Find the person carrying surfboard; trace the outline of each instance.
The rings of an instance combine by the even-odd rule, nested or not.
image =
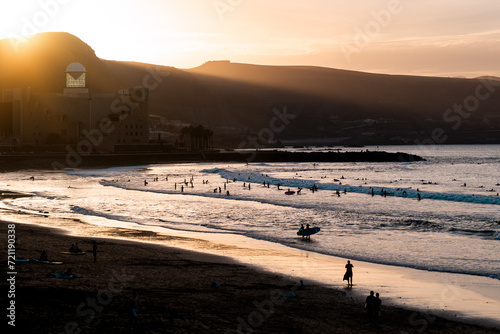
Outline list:
[[[302,223],[298,233],[300,235],[302,235],[302,240],[306,239],[305,238],[305,235],[301,233],[304,229],[304,225]]]

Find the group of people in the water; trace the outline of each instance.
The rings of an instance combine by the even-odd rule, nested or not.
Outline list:
[[[389,191],[383,188],[377,189],[370,186],[370,193],[372,197],[378,194],[384,197],[392,195],[406,197],[409,195],[407,189],[399,188]],[[185,178],[183,182],[174,182],[174,189],[178,190],[178,184],[180,184],[180,191],[184,193],[185,187],[194,188],[194,176],[192,176],[188,182]],[[347,194],[348,190],[348,186],[343,188],[335,190],[335,195],[340,198],[342,194]],[[419,201],[425,198],[420,194],[420,189],[416,188],[416,194],[412,195]],[[319,189],[318,185],[314,184],[307,188],[313,193],[317,192]],[[243,181],[243,188],[251,190],[251,182]],[[226,184],[232,182],[226,178],[226,181],[223,185],[226,195],[230,196],[229,190],[226,189]],[[265,179],[262,183],[263,187],[270,188],[272,182],[266,182]],[[234,177],[232,180],[233,184],[242,179],[241,178],[241,174],[238,174],[238,177]],[[213,189],[213,193],[222,193],[222,187],[217,187]],[[338,179],[334,179],[334,181],[339,182],[339,185],[343,185],[341,181],[346,179],[343,175]],[[301,195],[302,187],[298,187],[298,191],[294,192],[297,195]],[[277,190],[281,190],[282,183],[276,183]],[[421,180],[425,184],[436,184],[438,183]],[[154,177],[152,182],[158,182],[160,178],[158,177]],[[203,184],[209,184],[209,180],[203,179]],[[367,181],[367,178],[358,178],[355,180],[360,180]],[[144,187],[149,184],[147,180],[144,180]],[[169,178],[167,174],[164,180],[168,181]],[[245,178],[252,180],[250,175]],[[261,174],[265,177],[269,177],[267,174]],[[287,191],[287,195],[291,194],[291,191]],[[496,190],[492,189],[488,192],[493,192]],[[466,182],[462,186],[467,187]],[[393,184],[393,181],[389,182]],[[500,183],[496,184],[500,186]],[[362,188],[362,185],[358,186]],[[499,196],[498,192],[496,195]]]
[[[183,182],[174,182],[174,188],[176,191],[180,183],[180,191],[184,192],[185,187],[189,186],[194,189],[194,176],[192,176],[188,182],[185,178]],[[310,187],[307,188],[314,193],[318,191],[319,189],[318,185],[314,184]],[[243,181],[243,188],[251,190],[251,182]],[[222,193],[222,187],[218,187],[213,189],[213,193]],[[226,184],[232,182],[226,179],[226,181],[223,185],[225,192],[226,190],[226,195],[230,195],[226,188]],[[263,181],[262,184],[265,187],[270,188],[271,183],[269,182]],[[303,188],[298,186],[298,190],[295,193],[298,195],[300,195]],[[209,180],[202,179],[202,182],[204,185],[209,184]],[[154,177],[152,182],[159,182],[159,177]],[[281,190],[281,184],[277,182],[276,186],[278,190]],[[240,180],[236,177],[232,179],[233,184]],[[148,180],[144,180],[144,186],[150,185],[149,184]],[[344,189],[343,192],[345,194],[347,193],[347,189]],[[340,192],[338,190],[336,195],[340,196]],[[168,174],[165,178],[166,181],[168,181]],[[248,176],[248,180],[252,180],[250,176]],[[270,177],[267,175],[262,175],[266,177]],[[343,175],[341,179],[344,179]],[[239,177],[241,174],[238,174]]]

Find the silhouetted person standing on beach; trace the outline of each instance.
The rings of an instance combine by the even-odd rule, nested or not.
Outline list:
[[[351,287],[352,287],[353,272],[352,267],[353,269],[353,265],[350,262],[350,260],[348,260],[346,266],[345,264],[346,272],[344,276],[343,280],[347,280],[348,284],[348,288],[350,284]],[[349,282],[350,280],[350,283]]]
[[[380,298],[379,297],[379,293],[376,293],[376,296],[374,300],[374,314],[377,318],[381,316],[381,306],[382,302]]]
[[[42,251],[39,259],[41,261],[48,261],[48,255],[46,251]]]

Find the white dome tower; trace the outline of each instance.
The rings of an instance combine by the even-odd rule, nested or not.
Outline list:
[[[81,64],[76,62],[73,62],[67,66],[66,71],[66,86],[64,90],[64,95],[75,95],[88,94],[88,91],[86,79],[86,71],[85,67]]]

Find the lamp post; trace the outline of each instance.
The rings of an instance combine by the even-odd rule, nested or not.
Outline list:
[[[91,132],[92,128],[92,100],[90,92],[89,93],[89,133]]]

